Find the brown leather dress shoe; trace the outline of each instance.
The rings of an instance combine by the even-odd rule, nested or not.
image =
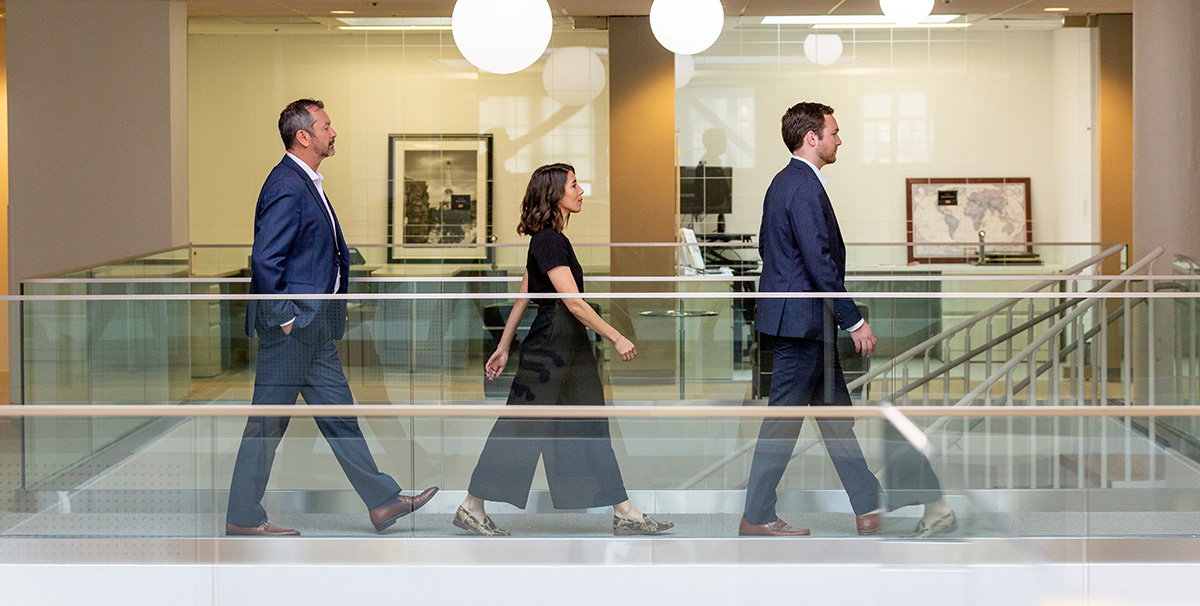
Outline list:
[[[226,536],[301,536],[299,531],[278,527],[269,522],[265,522],[259,526],[255,527],[238,526],[227,522],[226,527]]]
[[[877,534],[881,526],[881,510],[876,510],[862,515],[856,516],[856,521],[857,531],[860,536],[868,536]]]
[[[738,532],[739,536],[809,536],[811,533],[809,529],[804,529],[792,527],[779,518],[770,523],[761,525],[755,525],[751,524],[743,517],[741,520]]]
[[[370,520],[377,533],[381,533],[395,523],[398,519],[415,511],[421,507],[437,493],[438,487],[434,486],[426,489],[414,498],[398,494],[396,502],[373,509],[369,512]]]

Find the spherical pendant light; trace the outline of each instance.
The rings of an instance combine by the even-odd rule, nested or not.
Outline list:
[[[499,74],[513,73],[529,67],[544,53],[550,40],[553,23],[551,11],[546,0],[457,0],[453,9],[451,25],[455,43],[467,61],[484,71]]]
[[[550,96],[565,105],[577,106],[584,105],[597,98],[604,89],[606,80],[604,67],[599,57],[591,49],[580,46],[555,49],[546,61],[543,70],[543,85]]]
[[[882,13],[898,25],[907,26],[915,25],[930,16],[935,0],[879,0]]]
[[[680,89],[687,85],[693,77],[695,70],[695,59],[690,55],[685,55],[675,54],[675,88]]]
[[[838,34],[810,34],[805,38],[803,48],[805,56],[812,62],[819,65],[829,65],[835,63],[841,56],[843,52],[843,42]]]
[[[667,49],[677,54],[690,55],[702,52],[714,44],[721,32],[724,20],[724,13],[720,0],[654,0],[650,9],[650,25],[655,38]]]

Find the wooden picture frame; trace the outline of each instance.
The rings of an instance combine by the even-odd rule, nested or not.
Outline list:
[[[986,232],[985,244],[987,252],[1032,252],[1031,178],[908,178],[906,182],[908,262],[913,263],[962,263],[978,261],[980,243],[978,233],[982,230]]]

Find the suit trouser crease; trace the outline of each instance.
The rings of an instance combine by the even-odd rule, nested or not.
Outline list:
[[[769,406],[852,405],[837,355],[835,343],[803,338],[776,337]],[[766,418],[762,424],[749,475],[744,516],[750,524],[767,524],[776,520],[777,488],[789,462],[803,423],[803,418]],[[824,444],[857,516],[877,509],[879,505],[880,484],[867,465],[853,429],[854,418],[822,418],[817,421]]]
[[[276,328],[260,332],[259,354],[252,405],[294,405],[298,395],[303,395],[306,403],[316,405],[353,405],[353,397],[342,369],[335,342],[329,339],[317,339],[313,342],[303,342],[296,328],[290,336]],[[249,417],[235,463],[231,486],[227,520],[235,525],[256,526],[267,521],[266,511],[261,505],[277,448],[289,424],[289,417]],[[393,478],[379,471],[355,417],[313,417],[354,489],[369,510],[385,504],[401,490]]]
[[[613,505],[628,500],[611,440],[608,418],[559,419],[499,418],[493,426],[471,478],[468,493],[481,499],[508,503],[523,509],[526,505],[539,458],[543,460],[553,507],[560,509],[582,509]],[[592,344],[585,327],[560,302],[542,305],[521,348],[518,368],[507,401],[507,405],[604,405],[604,393]]]

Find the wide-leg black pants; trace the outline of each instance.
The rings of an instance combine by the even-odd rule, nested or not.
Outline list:
[[[608,418],[554,419],[500,418],[494,425],[471,478],[469,494],[484,500],[505,502],[525,508],[539,457],[543,459],[553,506],[560,509],[581,509],[614,505],[628,499],[612,446]],[[604,395],[593,347],[586,328],[560,301],[541,305],[527,337],[521,347],[518,369],[507,401],[508,405],[604,405]]]

